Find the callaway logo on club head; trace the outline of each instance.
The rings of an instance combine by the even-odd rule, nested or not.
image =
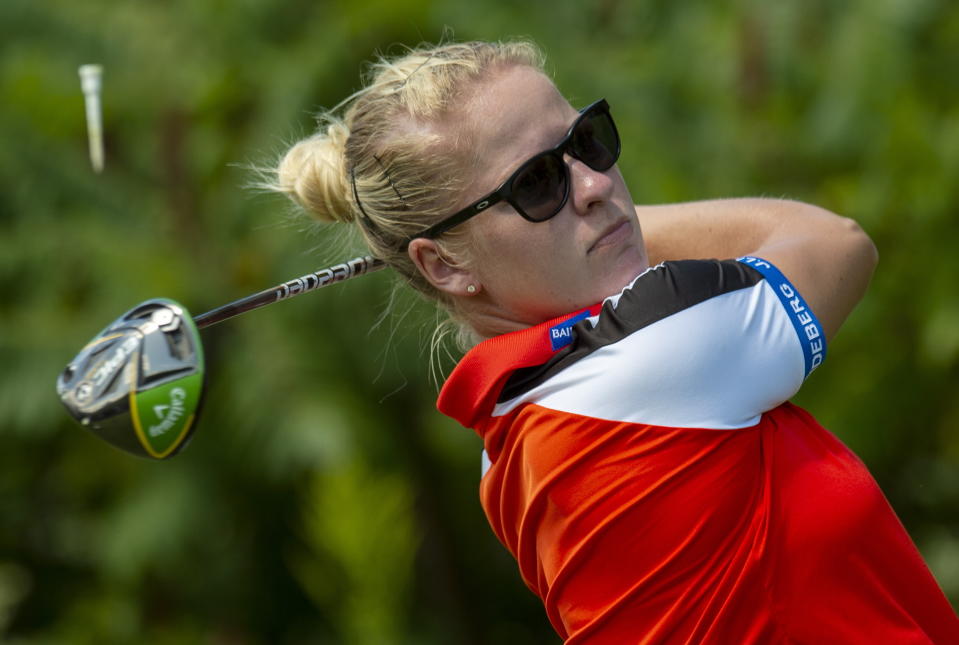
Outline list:
[[[163,434],[175,426],[177,422],[183,415],[185,410],[184,403],[186,396],[186,392],[183,388],[175,387],[170,390],[169,395],[170,395],[169,404],[158,404],[153,406],[153,410],[160,423],[149,426],[148,433],[152,438]]]

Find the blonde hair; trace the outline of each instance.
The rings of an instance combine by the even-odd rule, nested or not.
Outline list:
[[[341,117],[330,111],[320,114],[318,132],[292,146],[275,170],[275,189],[284,193],[320,221],[353,223],[357,225],[372,254],[388,263],[405,281],[457,318],[454,300],[433,287],[419,272],[406,253],[406,239],[451,214],[468,181],[468,133],[456,128],[442,128],[442,121],[456,110],[465,91],[499,67],[524,66],[543,72],[544,56],[536,46],[526,41],[450,43],[413,49],[396,58],[381,57],[371,65],[366,86],[341,104],[347,107]],[[468,257],[463,226],[444,234],[437,242],[445,256],[465,262]],[[464,321],[459,321],[461,345],[466,331]]]

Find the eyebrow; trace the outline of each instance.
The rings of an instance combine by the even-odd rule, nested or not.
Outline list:
[[[551,135],[548,140],[544,143],[537,144],[535,148],[524,147],[524,151],[518,156],[511,161],[504,164],[491,183],[495,185],[499,185],[504,181],[525,162],[534,156],[551,149],[567,134],[570,128],[579,116],[579,112],[574,110],[574,114],[558,129],[556,134]]]

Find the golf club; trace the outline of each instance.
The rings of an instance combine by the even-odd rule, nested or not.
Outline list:
[[[385,262],[369,256],[362,256],[308,274],[227,304],[192,318],[184,307],[175,301],[162,298],[147,300],[123,314],[92,339],[63,370],[57,380],[57,393],[72,417],[100,438],[131,454],[152,459],[165,459],[179,452],[191,437],[203,397],[204,361],[199,330],[251,310],[384,268]]]

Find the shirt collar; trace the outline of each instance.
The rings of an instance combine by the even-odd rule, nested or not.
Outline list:
[[[601,309],[601,303],[550,320],[529,328],[501,335],[484,341],[471,349],[456,366],[442,387],[437,403],[440,412],[455,419],[464,426],[474,428],[483,419],[490,415],[503,386],[515,370],[544,363],[568,343],[563,341],[572,324],[586,316],[596,316]]]

